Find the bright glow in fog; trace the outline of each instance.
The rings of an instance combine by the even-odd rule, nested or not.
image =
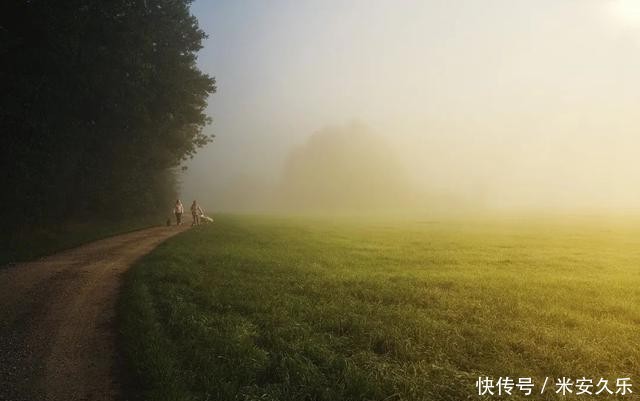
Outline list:
[[[363,1],[353,0],[208,2],[203,0],[194,3],[194,12],[210,38],[199,60],[200,67],[218,77],[219,91],[211,100],[210,109],[216,141],[197,155],[184,179],[184,198],[198,198],[215,209],[269,209],[282,202],[282,188],[287,186],[287,165],[292,153],[309,144],[311,135],[333,126],[348,137],[351,121],[359,121],[385,140],[404,168],[400,183],[407,177],[413,187],[408,196],[418,207],[433,208],[437,198],[447,207],[463,206],[484,209],[626,209],[640,206],[640,167],[636,153],[640,146],[640,57],[637,34],[611,35],[611,24],[627,25],[640,16],[640,2],[629,0],[501,0]],[[359,160],[372,160],[366,142],[349,155],[357,166]],[[323,148],[326,164],[347,157],[337,149]],[[323,176],[323,180],[337,184],[344,181]]]
[[[614,0],[610,5],[610,9],[613,15],[617,18],[625,23],[636,27],[640,26],[640,1],[634,0]]]

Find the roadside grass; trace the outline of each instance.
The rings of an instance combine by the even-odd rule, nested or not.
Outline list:
[[[26,227],[19,232],[7,232],[0,235],[0,268],[6,264],[25,261],[48,255],[58,251],[75,247],[79,245],[115,235],[133,231],[158,225],[164,221],[161,217],[145,217],[140,219],[117,221],[103,221],[69,222],[54,226]]]
[[[599,221],[501,220],[400,221],[352,219],[332,220],[293,218],[221,216],[214,225],[199,227],[166,241],[128,272],[119,306],[121,343],[135,387],[131,393],[143,400],[448,400],[481,399],[474,385],[478,377],[533,377],[535,394],[527,398],[516,389],[508,399],[578,399],[606,397],[570,394],[561,397],[550,383],[542,396],[539,389],[547,376],[555,382],[560,377],[608,379],[614,392],[616,378],[631,377],[635,392],[619,399],[636,400],[640,390],[640,223]]]

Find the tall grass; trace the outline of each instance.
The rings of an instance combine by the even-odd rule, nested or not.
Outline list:
[[[481,399],[474,385],[478,377],[532,377],[536,385],[532,398],[515,393],[508,399],[582,399],[586,396],[557,396],[552,385],[542,396],[538,392],[546,377],[599,378],[637,377],[640,367],[640,225],[576,221],[568,223],[511,220],[443,221],[330,220],[224,216],[211,226],[201,227],[167,241],[129,272],[120,306],[121,342],[137,387],[132,391],[144,400],[443,400]],[[623,399],[638,399],[640,381],[637,391]]]

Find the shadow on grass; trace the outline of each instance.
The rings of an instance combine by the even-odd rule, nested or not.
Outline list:
[[[97,240],[158,225],[163,222],[163,218],[153,217],[147,217],[132,220],[114,221],[98,220],[82,222],[68,222],[64,224],[34,227],[27,227],[14,232],[0,234],[0,269],[9,266],[14,263],[22,262],[31,260]]]

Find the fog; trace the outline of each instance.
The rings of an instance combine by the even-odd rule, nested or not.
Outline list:
[[[195,2],[192,10],[210,36],[199,60],[199,67],[217,77],[219,89],[207,110],[215,122],[208,128],[217,138],[188,163],[180,195],[187,199],[196,198],[213,209],[229,211],[446,209],[597,211],[619,212],[640,209],[640,166],[636,155],[640,140],[640,6],[633,0],[562,0],[360,1],[200,1]]]

